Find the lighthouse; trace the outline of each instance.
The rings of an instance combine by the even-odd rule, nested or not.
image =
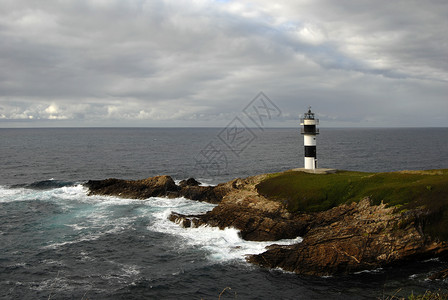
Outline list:
[[[305,113],[303,118],[300,119],[301,133],[304,137],[304,169],[314,170],[317,168],[316,143],[316,135],[319,134],[319,129],[316,128],[316,125],[319,124],[319,120],[315,118],[315,114],[311,111],[311,107],[309,107],[308,112]]]

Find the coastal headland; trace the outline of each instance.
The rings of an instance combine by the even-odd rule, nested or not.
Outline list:
[[[279,268],[300,274],[324,276],[350,273],[418,260],[448,255],[448,169],[420,171],[406,171],[382,173],[369,173],[337,170],[320,174],[306,173],[300,169],[236,179],[214,186],[201,186],[199,182],[191,178],[176,184],[170,176],[158,176],[136,181],[116,179],[94,180],[86,182],[90,194],[108,195],[126,198],[146,199],[150,197],[181,197],[218,204],[213,210],[201,215],[186,215],[172,213],[168,219],[185,227],[207,225],[222,228],[233,227],[239,230],[243,239],[255,241],[273,241],[301,236],[302,242],[286,246],[273,244],[263,253],[246,257],[249,262],[270,268]],[[433,274],[432,278],[446,278],[448,270]]]

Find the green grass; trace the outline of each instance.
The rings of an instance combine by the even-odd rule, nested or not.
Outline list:
[[[366,197],[370,198],[373,204],[379,204],[383,201],[386,205],[397,207],[400,212],[419,207],[426,207],[431,213],[431,218],[425,220],[426,230],[433,235],[439,236],[443,230],[443,239],[448,240],[448,169],[440,170],[379,173],[371,173],[347,171],[339,171],[333,174],[313,174],[293,171],[273,174],[256,186],[259,193],[270,199],[283,202],[290,212],[314,212],[323,211],[345,203],[357,202]]]

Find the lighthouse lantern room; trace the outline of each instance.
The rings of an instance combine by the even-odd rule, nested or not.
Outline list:
[[[316,143],[316,135],[319,134],[319,130],[315,126],[319,124],[319,120],[315,118],[315,114],[311,111],[311,107],[309,107],[308,112],[305,113],[303,118],[300,119],[301,133],[304,137],[304,168],[313,170],[317,168]]]

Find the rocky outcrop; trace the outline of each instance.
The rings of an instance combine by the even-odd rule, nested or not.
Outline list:
[[[241,237],[246,240],[259,241],[272,241],[289,238],[295,238],[305,233],[311,217],[307,215],[299,215],[290,214],[280,203],[268,200],[256,192],[255,186],[261,179],[260,175],[243,179],[236,179],[226,184],[228,192],[223,198],[219,205],[212,210],[202,215],[191,215],[187,216],[175,213],[171,214],[170,220],[179,223],[185,227],[196,227],[202,225],[207,225],[221,228],[232,227],[240,230]]]
[[[172,178],[168,176],[157,176],[141,180],[134,180],[136,181],[118,179],[112,178],[104,180],[90,180],[85,184],[89,189],[89,195],[103,195],[116,196],[124,198],[145,199],[150,197],[167,196],[175,196],[179,189]]]
[[[181,182],[179,186],[175,184],[174,180],[169,176],[156,176],[141,180],[124,180],[120,179],[90,180],[84,185],[89,188],[89,195],[102,195],[115,196],[123,198],[144,199],[152,197],[183,197],[194,200],[204,201],[212,203],[216,203],[220,202],[222,198],[228,191],[225,185],[211,186],[199,186],[200,183],[193,179],[189,179]]]
[[[332,275],[376,268],[395,263],[421,258],[432,257],[448,250],[447,243],[435,241],[423,234],[419,223],[419,219],[414,212],[402,213],[395,213],[393,208],[386,208],[385,205],[371,206],[368,198],[356,203],[343,205],[315,215],[310,225],[311,229],[303,236],[303,241],[299,244],[288,246],[273,245],[267,252],[247,258],[249,262],[272,268],[279,268],[301,274],[314,275]]]
[[[201,183],[197,181],[197,180],[193,178],[188,178],[190,179],[180,181],[179,185],[180,187],[191,186],[200,186],[201,184]]]
[[[271,241],[302,236],[303,242],[288,246],[272,245],[262,254],[250,256],[246,259],[252,263],[271,268],[279,268],[301,274],[314,275],[331,275],[348,273],[381,267],[410,260],[427,258],[448,253],[448,244],[425,235],[423,229],[426,211],[420,208],[401,213],[382,204],[373,206],[367,197],[358,203],[342,205],[323,212],[308,214],[300,213],[294,214],[287,211],[282,203],[268,199],[258,193],[256,187],[268,175],[261,175],[242,179],[237,179],[215,186],[202,186],[195,180],[190,178],[176,185],[170,176],[158,176],[142,180],[133,181],[114,179],[86,182],[91,194],[111,195],[126,198],[144,199],[157,196],[172,197],[181,197],[214,203],[219,203],[213,210],[201,215],[184,215],[172,213],[169,218],[185,227],[194,227],[206,225],[222,228],[231,227],[238,228],[243,239],[257,241]],[[433,278],[446,278],[447,272],[442,272]]]

